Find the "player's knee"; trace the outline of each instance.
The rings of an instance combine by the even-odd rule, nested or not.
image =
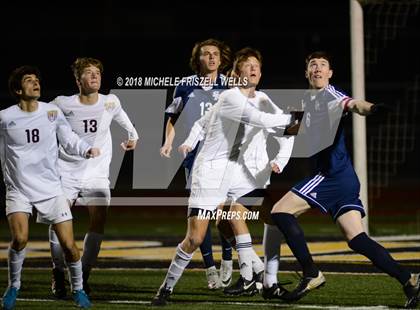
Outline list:
[[[69,259],[72,261],[76,261],[77,259],[80,255],[77,247],[74,241],[72,240],[66,240],[62,242],[61,241],[61,245],[64,253],[67,259]]]
[[[23,235],[18,235],[14,237],[11,243],[11,246],[13,250],[19,251],[25,248],[27,244],[28,239],[26,235],[22,234]]]
[[[192,252],[196,250],[202,243],[204,239],[204,235],[202,236],[196,235],[198,236],[188,236],[186,239],[186,247],[187,247],[189,251],[187,252]]]
[[[241,212],[237,212],[238,216],[237,217],[233,217],[228,220],[228,221],[232,228],[233,227],[241,227],[245,221],[243,219],[242,221],[243,215],[245,213]]]

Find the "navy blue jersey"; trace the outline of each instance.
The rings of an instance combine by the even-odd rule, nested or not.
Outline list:
[[[365,213],[362,203],[359,198],[360,184],[351,162],[345,143],[342,117],[347,114],[343,110],[342,106],[343,100],[351,99],[330,85],[324,89],[318,92],[309,91],[304,95],[303,102],[305,109],[305,115],[302,121],[305,130],[306,142],[312,150],[320,150],[311,157],[314,165],[314,170],[312,176],[305,178],[294,186],[291,191],[302,198],[312,207],[319,208],[322,212],[329,213],[335,221],[340,215],[352,210],[358,210],[363,217]]]
[[[314,173],[320,173],[332,175],[344,171],[349,168],[353,169],[349,155],[345,145],[344,132],[342,121],[342,117],[346,115],[342,108],[342,101],[349,97],[336,89],[330,85],[324,89],[315,93],[310,91],[305,94],[303,99],[303,103],[305,111],[305,116],[302,122],[305,128],[306,136],[306,143],[309,144],[309,148],[317,151],[311,158],[314,165]]]
[[[172,103],[168,107],[165,112],[167,116],[171,117],[173,123],[176,121],[181,113],[183,113],[182,132],[187,136],[195,122],[200,118],[216,103],[221,92],[227,88],[225,84],[225,75],[219,74],[214,84],[210,87],[202,87],[200,84],[200,76],[195,75],[184,78],[182,82],[175,89]],[[191,170],[199,145],[191,152],[188,153],[182,165],[189,170]]]

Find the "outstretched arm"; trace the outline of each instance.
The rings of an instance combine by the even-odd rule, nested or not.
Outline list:
[[[282,127],[283,129],[290,124],[291,116],[290,114],[283,114],[283,111],[277,108],[272,113],[268,113],[261,111],[249,103],[247,98],[243,95],[239,93],[229,93],[227,96],[225,91],[218,100],[221,101],[220,109],[218,112],[220,116],[255,127],[263,128]],[[261,98],[262,104],[270,102],[268,98]]]
[[[375,105],[374,104],[364,100],[347,98],[343,100],[343,104],[344,110],[347,110],[356,113],[360,115],[368,115],[372,113],[372,109]]]

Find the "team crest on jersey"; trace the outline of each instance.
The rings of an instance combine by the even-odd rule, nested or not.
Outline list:
[[[220,95],[220,92],[218,91],[213,91],[212,94],[213,99],[216,101],[217,101]]]
[[[50,122],[54,122],[57,118],[58,113],[57,110],[51,110],[47,112],[48,120],[49,118]]]
[[[108,111],[109,111],[115,108],[116,105],[115,102],[105,102],[104,107],[105,105],[105,110]]]

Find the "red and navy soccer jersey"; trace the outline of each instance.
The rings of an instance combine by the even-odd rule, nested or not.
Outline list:
[[[313,172],[311,176],[301,181],[292,188],[293,192],[305,200],[313,207],[319,208],[326,213],[330,213],[335,221],[342,214],[350,210],[358,210],[364,216],[365,212],[359,198],[360,184],[351,162],[345,143],[344,131],[342,121],[347,112],[343,110],[343,103],[350,98],[330,85],[318,92],[309,91],[304,95],[303,102],[305,113],[302,122],[305,131],[303,142],[312,155],[311,159],[313,163]]]

